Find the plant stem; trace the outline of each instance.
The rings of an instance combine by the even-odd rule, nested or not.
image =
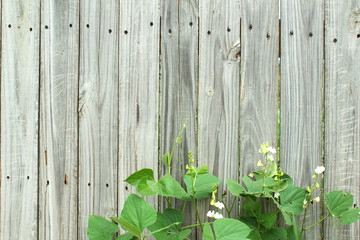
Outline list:
[[[205,223],[200,223],[198,224],[189,225],[181,228],[179,229],[182,230],[189,228],[200,226],[204,225]],[[207,223],[212,224],[214,223],[212,222],[207,222]]]
[[[304,231],[304,226],[306,218],[306,216],[309,205],[307,205],[304,211],[303,220],[302,219],[301,233]]]
[[[310,229],[323,221],[327,218],[330,217],[330,214],[321,219],[317,222],[307,228],[303,229],[303,231],[306,231]]]
[[[188,201],[184,201],[182,209],[182,213],[184,213],[187,202]]]
[[[196,211],[196,216],[198,220],[198,223],[201,229],[202,232],[203,230],[202,225],[198,209],[198,204],[197,199],[194,198],[194,204]]]

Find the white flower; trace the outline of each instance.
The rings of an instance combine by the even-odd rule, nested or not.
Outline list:
[[[270,153],[275,154],[276,153],[276,149],[275,148],[270,146],[270,147],[267,148],[267,149]]]
[[[313,199],[313,201],[318,202],[320,202],[320,198],[318,197],[317,197]]]
[[[323,166],[317,166],[316,170],[315,168],[315,173],[320,174],[324,172],[325,171],[325,167]]]
[[[254,177],[254,173],[252,172],[247,175],[250,177]]]
[[[217,212],[216,212],[214,216],[215,219],[218,219],[223,218],[223,215]]]
[[[280,195],[279,192],[275,192],[274,194],[274,198],[278,199]]]
[[[207,214],[207,217],[212,218],[214,218],[215,214],[215,212],[210,210],[209,210]]]
[[[305,199],[304,198],[303,204],[306,205],[307,204],[307,200]]]
[[[274,158],[272,154],[269,154],[267,157],[268,160],[270,161],[274,161]]]
[[[223,203],[218,201],[219,202],[217,202],[213,205],[219,209],[223,209],[225,207]]]

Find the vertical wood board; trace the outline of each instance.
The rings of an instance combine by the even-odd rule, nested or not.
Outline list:
[[[350,1],[326,1],[326,22],[325,53],[326,57],[325,62],[326,69],[325,90],[326,99],[325,106],[325,168],[325,191],[338,190],[349,192],[353,195],[355,203],[359,206],[360,200],[360,101],[360,79],[359,75],[360,63],[360,38],[358,37],[360,33],[360,2],[356,0]],[[346,226],[335,226],[331,219],[327,219],[325,227],[325,239],[333,240],[338,239],[360,239],[360,222]]]
[[[241,88],[240,96],[241,100],[240,127],[240,161],[241,177],[257,169],[256,165],[258,160],[262,160],[262,155],[259,154],[258,150],[261,144],[268,141],[270,146],[277,147],[277,116],[278,106],[277,102],[278,94],[278,45],[279,41],[278,16],[278,1],[274,0],[271,1],[259,0],[254,1],[246,0],[242,2],[241,43]]]
[[[221,196],[225,190],[225,179],[230,178],[237,179],[239,167],[238,160],[238,146],[239,100],[239,93],[240,85],[239,72],[240,66],[239,62],[240,40],[240,9],[239,2],[235,0],[228,1],[212,0],[210,1],[200,1],[199,10],[200,25],[199,29],[199,107],[198,111],[199,127],[199,156],[199,165],[208,165],[211,173],[223,180],[218,190],[218,197],[221,201]],[[204,222],[206,219],[206,214],[210,207],[209,201],[205,201],[200,207],[200,216]],[[228,206],[230,206],[232,198],[228,198],[224,200]],[[235,216],[238,210],[236,205],[233,211],[233,216]]]
[[[293,178],[296,185],[302,187],[307,187],[313,183],[312,176],[316,167],[322,165],[322,118],[323,96],[323,7],[322,1],[315,1],[310,4],[306,1],[299,0],[295,1],[289,1],[283,0],[281,3],[281,56],[281,167]],[[321,207],[319,203],[315,203],[309,206],[304,227],[307,227],[314,223],[321,218]],[[320,239],[321,234],[320,229],[321,224],[306,232],[304,238],[307,239]],[[314,192],[314,197],[322,195],[321,188]]]
[[[41,7],[42,30],[41,39],[41,48],[40,117],[40,148],[39,223],[39,239],[77,239],[78,183],[78,116],[77,112],[78,102],[78,74],[79,34],[79,0],[74,0],[63,3],[52,0],[41,0]]]
[[[107,1],[80,1],[81,10],[80,27],[80,67],[79,112],[79,224],[79,239],[85,239],[86,235],[88,218],[90,214],[96,214],[104,217],[117,216],[118,188],[117,184],[118,154],[118,75],[118,30],[119,4],[117,0]]]
[[[119,193],[119,209],[121,209],[128,195],[136,190],[123,181],[132,173],[143,168],[149,168],[154,169],[155,178],[157,178],[158,166],[158,130],[159,98],[159,57],[160,35],[160,25],[159,0],[149,1],[144,1],[122,0],[120,4],[120,46],[119,53],[120,57],[119,64],[120,73],[119,102]],[[147,197],[147,201],[157,209],[157,197]]]
[[[38,200],[38,127],[39,105],[39,42],[40,31],[39,27],[40,1],[22,1],[2,0],[2,16],[1,89],[1,215],[0,238],[5,240],[28,239],[38,239],[38,220],[37,216],[38,208],[37,204]]]

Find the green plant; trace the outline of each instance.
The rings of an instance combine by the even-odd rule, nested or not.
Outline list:
[[[359,221],[360,208],[353,208],[353,198],[351,194],[340,191],[333,191],[325,194],[325,204],[328,214],[320,220],[309,226],[305,226],[305,219],[307,211],[312,202],[320,202],[320,197],[314,197],[314,194],[320,186],[319,182],[321,175],[326,169],[322,166],[317,167],[313,176],[313,183],[305,189],[295,186],[290,176],[284,173],[282,169],[278,166],[275,157],[276,150],[267,144],[262,144],[259,151],[264,157],[264,161],[259,161],[257,165],[261,169],[241,178],[244,185],[231,179],[227,179],[227,187],[233,196],[244,199],[241,214],[239,213],[237,219],[225,218],[218,211],[224,208],[229,216],[233,210],[233,206],[226,206],[223,201],[217,201],[217,188],[221,180],[209,173],[207,165],[198,167],[194,166],[195,161],[191,152],[189,154],[189,163],[186,167],[187,172],[179,182],[171,176],[171,164],[175,147],[181,143],[181,138],[185,123],[170,152],[163,155],[163,162],[167,169],[167,173],[156,181],[152,169],[142,169],[130,175],[125,181],[135,187],[138,194],[145,196],[156,195],[163,196],[167,201],[168,207],[161,212],[157,211],[140,196],[131,193],[125,202],[119,218],[111,217],[109,221],[101,217],[93,215],[89,217],[88,228],[88,236],[90,240],[116,240],[145,239],[152,236],[160,240],[171,239],[176,240],[187,239],[191,232],[191,228],[200,226],[203,233],[203,240],[249,239],[254,240],[289,239],[301,239],[304,232],[312,228],[329,217],[336,218],[344,225]],[[198,201],[206,199],[211,194],[210,205],[219,210],[210,210],[206,216],[216,221],[201,223],[198,208]],[[187,203],[192,203],[196,211],[197,222],[192,225],[183,226],[184,216],[184,210]],[[263,199],[271,199],[277,210],[266,212],[262,205]],[[182,209],[174,209],[171,205],[172,197],[183,201]],[[280,218],[284,219],[286,226],[280,227],[277,222]],[[295,217],[303,213],[301,224],[299,224]],[[118,236],[119,226],[127,232]],[[182,181],[187,189],[182,188]]]

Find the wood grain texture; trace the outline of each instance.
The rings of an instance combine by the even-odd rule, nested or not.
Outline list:
[[[78,179],[78,160],[77,156],[78,150],[78,85],[79,29],[79,0],[64,2],[52,0],[41,0],[41,7],[42,30],[41,38],[42,46],[41,50],[40,115],[40,151],[39,220],[39,239],[77,239]]]
[[[38,239],[38,220],[37,216],[38,208],[37,204],[38,198],[38,127],[39,105],[39,42],[40,31],[39,27],[40,1],[22,1],[2,0],[2,29],[1,99],[1,215],[0,240]],[[28,30],[33,27],[33,31]]]
[[[325,36],[326,56],[325,62],[326,70],[325,89],[326,101],[325,106],[326,110],[325,117],[325,165],[326,169],[325,180],[325,191],[328,192],[332,190],[341,190],[349,192],[354,195],[354,201],[358,206],[360,202],[360,118],[360,79],[359,75],[360,63],[360,39],[357,34],[360,34],[360,2],[356,0],[348,1],[328,1],[326,3],[326,38]],[[325,229],[325,239],[333,240],[338,239],[350,240],[360,239],[360,222],[345,227],[339,226],[335,226],[332,220],[327,219]]]
[[[127,0],[122,0],[120,4],[120,59],[119,63],[120,73],[119,104],[119,201],[119,209],[121,209],[127,197],[131,192],[135,192],[135,189],[123,181],[132,173],[143,168],[149,168],[154,169],[155,176],[157,179],[158,161],[158,137],[159,93],[159,57],[160,35],[160,17],[159,0],[148,1],[144,0],[139,1]],[[146,199],[157,209],[157,197],[150,197]]]
[[[271,146],[277,147],[277,119],[278,77],[278,1],[274,0],[270,1],[260,0],[246,0],[242,2],[241,43],[241,89],[240,140],[241,144],[240,155],[241,177],[257,169],[256,165],[261,156],[258,151],[260,144],[268,141]]]
[[[86,0],[80,2],[81,9],[80,42],[80,81],[79,104],[79,177],[79,239],[86,239],[88,215],[95,214],[106,217],[117,216],[117,198],[118,138],[118,44],[118,31],[119,3],[115,0],[108,1]]]
[[[219,187],[218,193],[219,199],[225,188],[225,180],[228,178],[237,179],[239,166],[238,150],[239,98],[239,93],[240,85],[239,72],[240,66],[239,61],[240,41],[240,9],[239,2],[235,0],[228,1],[214,0],[209,1],[200,1],[199,10],[200,23],[199,44],[199,108],[198,112],[199,126],[199,165],[205,164],[209,166],[210,172],[217,176],[223,181]],[[209,201],[206,201],[200,208],[200,215],[205,221],[207,211],[210,209]],[[232,199],[228,198],[226,202],[229,207]],[[238,209],[236,207],[233,211],[234,217]]]
[[[296,185],[302,187],[306,187],[312,184],[312,175],[316,167],[322,165],[322,121],[323,87],[323,5],[321,1],[314,1],[310,3],[302,0],[292,1],[283,0],[281,3],[281,45],[281,167],[293,178]],[[321,208],[320,204],[314,204],[309,207],[304,227],[307,227],[314,223],[321,218]],[[319,225],[305,233],[304,239],[320,239],[321,234]],[[320,189],[315,193],[315,197],[321,194]]]
[[[178,134],[182,124],[187,120],[186,128],[182,137],[182,145],[175,149],[172,165],[172,174],[176,179],[180,180],[186,171],[185,167],[188,162],[188,155],[189,151],[193,152],[195,159],[197,156],[197,119],[196,115],[197,107],[198,77],[198,4],[195,0],[175,1],[162,0],[161,9],[161,71],[161,109],[160,152],[161,156],[167,152],[171,152],[172,146]],[[186,217],[183,225],[189,225],[195,222],[195,214],[189,203],[184,213]],[[175,201],[174,206],[181,209],[183,203]],[[195,230],[189,239],[196,239]]]

